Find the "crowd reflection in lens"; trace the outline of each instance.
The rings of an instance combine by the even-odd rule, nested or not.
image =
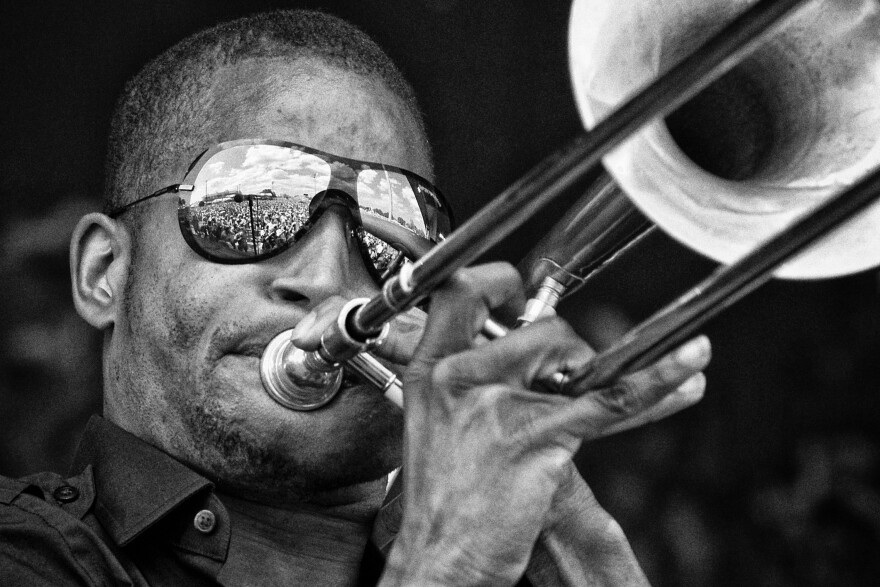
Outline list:
[[[297,238],[297,233],[308,223],[310,197],[306,195],[296,197],[278,196],[267,189],[256,195],[235,193],[210,196],[195,206],[188,206],[182,201],[181,206],[185,211],[185,226],[207,252],[229,257],[229,250],[238,253],[243,257],[258,255],[284,246]],[[381,276],[401,253],[391,245],[371,234],[359,230],[359,235],[374,266]]]

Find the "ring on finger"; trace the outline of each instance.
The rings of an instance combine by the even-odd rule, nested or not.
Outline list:
[[[570,372],[568,369],[561,369],[553,374],[550,379],[557,393],[564,393],[571,379]]]

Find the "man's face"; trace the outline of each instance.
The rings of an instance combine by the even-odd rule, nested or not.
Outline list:
[[[168,196],[144,205],[143,224],[133,235],[137,240],[121,315],[115,325],[105,358],[106,416],[232,489],[279,499],[349,485],[380,477],[400,461],[401,412],[372,387],[345,389],[327,407],[311,412],[295,412],[277,405],[262,389],[259,372],[260,353],[274,334],[294,326],[313,306],[334,294],[348,298],[374,295],[377,289],[363,265],[356,243],[349,236],[342,213],[328,212],[302,241],[278,256],[252,264],[225,265],[208,262],[187,247],[176,224],[176,198]],[[380,84],[311,59],[293,62],[257,60],[228,68],[216,76],[210,109],[213,141],[263,137],[288,140],[342,156],[390,164],[431,176],[421,136],[403,104]],[[155,179],[157,187],[178,182],[189,161]]]

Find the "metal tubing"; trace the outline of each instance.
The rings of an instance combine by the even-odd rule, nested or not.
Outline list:
[[[447,279],[457,270],[471,263],[581,179],[609,152],[650,120],[668,114],[726,72],[751,51],[805,0],[763,0],[732,21],[718,34],[596,125],[593,130],[576,138],[565,147],[545,159],[494,199],[471,219],[421,259],[387,282],[382,293],[369,301],[346,319],[343,333],[339,328],[323,333],[322,349],[316,352],[323,360],[333,362],[353,354],[346,346],[358,347],[379,335],[383,326],[397,314],[411,307]]]
[[[624,373],[636,371],[650,364],[692,336],[701,325],[770,279],[774,269],[865,208],[880,199],[880,169],[877,169],[843,192],[811,212],[734,264],[720,268],[697,286],[630,332],[617,344],[597,356],[579,372],[571,373],[569,389],[576,388],[584,392],[609,383]]]
[[[403,288],[394,277],[385,289],[393,294],[397,308],[390,308],[385,295],[376,296],[357,311],[350,322],[352,338],[365,339],[374,336],[381,326],[399,312],[401,304],[410,307],[461,268],[470,263],[521,225],[539,210],[553,201],[587,173],[606,154],[650,120],[668,114],[726,72],[750,52],[805,0],[763,0],[732,21],[721,32],[644,89],[593,128],[544,160],[498,196],[413,266],[410,282]]]

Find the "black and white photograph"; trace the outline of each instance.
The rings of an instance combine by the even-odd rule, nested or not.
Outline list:
[[[868,587],[880,584],[880,0],[316,0],[44,1],[4,3],[0,100],[0,278],[0,586],[155,585]]]

